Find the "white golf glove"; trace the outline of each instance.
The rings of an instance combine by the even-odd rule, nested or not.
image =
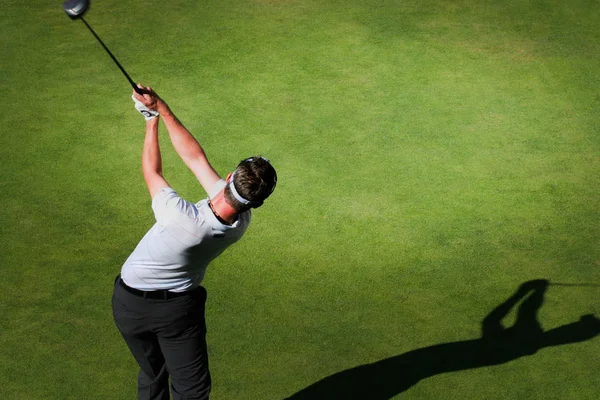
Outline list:
[[[144,116],[145,120],[151,120],[159,116],[159,112],[155,110],[152,110],[148,108],[142,103],[136,99],[134,95],[132,95],[132,99],[133,99],[135,104],[135,108]]]

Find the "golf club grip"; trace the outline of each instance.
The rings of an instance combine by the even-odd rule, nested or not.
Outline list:
[[[149,93],[144,89],[140,88],[132,82],[131,81],[131,85],[137,94],[138,93],[139,95],[143,95],[147,93]]]

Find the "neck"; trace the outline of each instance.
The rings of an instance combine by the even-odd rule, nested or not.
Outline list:
[[[214,199],[209,200],[209,204],[213,212],[217,218],[223,223],[230,225],[235,221],[237,216],[237,212],[226,201],[224,197],[222,192],[213,198]]]

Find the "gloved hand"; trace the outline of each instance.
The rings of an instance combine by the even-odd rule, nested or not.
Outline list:
[[[141,102],[135,98],[135,95],[131,95],[134,102],[135,107],[144,117],[146,121],[151,120],[159,116],[159,112],[155,110],[150,109],[147,107]]]

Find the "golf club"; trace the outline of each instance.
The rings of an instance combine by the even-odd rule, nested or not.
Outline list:
[[[557,283],[550,282],[549,285],[556,286],[575,287],[600,287],[600,284],[594,283],[571,283],[555,282]]]
[[[141,95],[146,92],[138,87],[116,58],[83,17],[84,13],[89,9],[90,1],[88,0],[68,0],[63,3],[63,9],[72,20],[79,19],[84,23],[89,30],[106,51],[127,79],[135,91]]]

